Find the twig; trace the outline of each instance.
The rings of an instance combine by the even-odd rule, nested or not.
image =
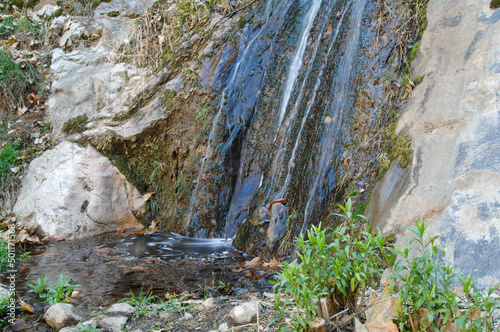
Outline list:
[[[237,326],[235,326],[231,327],[232,330],[236,330],[246,327],[254,326],[258,324],[254,323],[250,323],[252,324],[248,324]]]
[[[348,308],[344,310],[338,313],[337,313],[330,317],[330,321],[331,320],[344,313],[348,311],[350,309]]]
[[[231,17],[237,13],[238,12],[250,6],[258,0],[253,0],[253,1],[246,5],[228,14],[224,15],[221,19],[222,19],[226,18]]]
[[[338,330],[349,323],[353,318],[364,312],[370,308],[375,305],[392,299],[392,297],[388,297],[388,298],[378,301],[369,305],[361,310],[357,312],[352,314],[345,319],[344,318],[344,322],[339,325],[336,325],[336,324],[332,322],[332,323],[337,330]]]
[[[259,332],[260,330],[259,315],[260,301],[257,301],[256,306],[257,304],[257,328]]]

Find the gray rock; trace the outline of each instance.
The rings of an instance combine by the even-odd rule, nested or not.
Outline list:
[[[124,227],[135,227],[139,224],[134,214],[141,214],[145,205],[139,192],[133,187],[110,161],[99,153],[91,145],[85,148],[73,143],[63,142],[51,150],[47,151],[31,163],[26,177],[23,182],[21,194],[14,208],[19,221],[27,225],[38,227],[37,231],[45,235],[67,238],[84,237],[108,231],[119,230]]]
[[[97,322],[97,326],[100,328],[106,329],[106,330],[114,332],[121,332],[128,320],[128,318],[124,316],[115,316],[111,317],[103,315],[103,316],[98,317]]]
[[[58,331],[65,327],[75,325],[84,320],[83,319],[79,312],[77,308],[70,304],[58,303],[51,306],[46,312],[44,316],[46,323],[50,326],[54,328]]]
[[[287,209],[286,206],[280,203],[277,203],[272,206],[271,216],[271,220],[268,227],[267,232],[266,242],[268,247],[272,247],[278,240],[284,236],[286,228]]]
[[[466,274],[471,271],[473,278],[483,278],[483,284],[494,284],[500,280],[500,211],[500,62],[498,55],[500,40],[500,27],[499,12],[490,10],[487,1],[481,1],[481,5],[471,6],[469,0],[456,0],[451,7],[445,0],[430,0],[427,9],[427,28],[419,45],[419,51],[413,64],[414,74],[425,78],[414,90],[412,96],[402,111],[396,131],[405,131],[412,137],[413,160],[408,170],[403,171],[393,166],[376,187],[366,214],[376,226],[380,226],[385,233],[396,232],[398,242],[405,243],[413,235],[402,226],[412,226],[421,216],[429,225],[430,234],[441,235],[440,242],[451,244],[445,248],[448,258]]]
[[[108,313],[119,314],[123,314],[129,316],[134,313],[134,307],[127,303],[115,303],[117,304],[113,304],[108,310]]]
[[[232,317],[236,324],[243,324],[250,323],[255,316],[256,318],[257,312],[259,309],[259,305],[258,301],[249,301],[251,302],[246,302],[239,305],[234,308],[230,311],[230,316]]]
[[[2,284],[0,284],[0,303],[5,297],[9,297],[9,287],[6,286]]]

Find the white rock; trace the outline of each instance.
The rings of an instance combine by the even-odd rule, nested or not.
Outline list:
[[[250,323],[254,317],[256,317],[259,305],[257,301],[249,301],[251,302],[246,302],[237,306],[230,311],[230,315],[237,324],[243,324]]]
[[[61,7],[56,5],[48,4],[44,6],[39,10],[34,13],[33,18],[38,21],[41,21],[46,20],[51,17],[54,17],[57,11],[61,9]]]
[[[100,316],[97,320],[97,326],[106,330],[114,332],[121,332],[125,325],[126,325],[128,318],[124,316],[116,316],[112,317],[104,316]]]
[[[227,323],[223,323],[219,326],[218,331],[224,332],[222,331],[228,331],[229,329],[229,327]]]
[[[108,310],[108,313],[124,314],[129,316],[130,315],[134,312],[134,307],[127,303],[115,303],[117,304],[113,304]]]
[[[193,317],[193,315],[191,314],[186,312],[184,315],[183,319],[186,320],[192,319]]]
[[[207,308],[211,308],[215,306],[216,302],[215,298],[211,297],[212,298],[209,298],[202,303],[203,307]]]
[[[143,213],[144,203],[140,194],[108,159],[99,153],[91,145],[85,148],[73,143],[64,141],[53,149],[47,151],[31,163],[18,200],[13,210],[20,221],[27,225],[38,227],[37,231],[43,235],[57,236],[69,239],[88,236],[108,231],[119,230],[125,227],[137,227],[139,224],[134,214]]]
[[[75,325],[82,321],[82,316],[78,313],[78,309],[70,304],[58,303],[51,306],[45,313],[44,318],[48,325],[55,328],[58,331],[66,326],[70,326]]]

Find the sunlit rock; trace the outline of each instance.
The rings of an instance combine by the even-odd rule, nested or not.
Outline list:
[[[29,226],[33,226],[44,235],[72,238],[87,236],[108,231],[118,230],[124,227],[135,227],[139,225],[135,215],[143,213],[144,203],[140,194],[111,163],[108,159],[103,156],[90,146],[84,148],[74,143],[64,142],[55,148],[47,151],[41,156],[33,161],[30,166],[23,184],[21,195],[14,208],[19,220]]]

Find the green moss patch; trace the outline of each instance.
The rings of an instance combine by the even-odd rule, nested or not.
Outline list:
[[[500,0],[492,0],[490,4],[490,8],[493,9],[499,9],[500,7]]]
[[[64,133],[68,134],[81,133],[86,130],[86,127],[88,123],[88,120],[87,115],[82,115],[75,118],[71,119],[64,123],[62,130]]]

